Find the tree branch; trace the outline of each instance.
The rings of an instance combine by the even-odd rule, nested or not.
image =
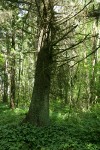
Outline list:
[[[85,55],[87,56],[83,58],[75,63],[74,65],[70,66],[71,68],[75,66],[77,64],[81,62],[87,58],[91,55],[95,53],[100,47],[100,44],[97,48],[87,55]]]
[[[32,5],[32,3],[25,1],[19,0],[21,1],[15,0],[5,0],[12,3],[24,4],[31,5]]]
[[[67,50],[69,50],[73,48],[82,43],[87,39],[88,35],[86,35],[85,38],[78,42],[79,43],[74,44],[67,48],[53,55],[55,56],[64,52]]]
[[[63,61],[65,62],[57,67],[61,67],[65,65],[67,64],[65,63],[69,63],[69,62],[73,60],[71,59],[74,59],[79,56],[78,55],[74,56]],[[59,60],[59,62],[60,62],[60,61]]]
[[[86,4],[83,8],[74,15],[69,18],[61,23],[61,24],[58,25],[60,25],[64,23],[75,17],[83,11],[89,4],[93,2],[93,0],[92,0]],[[67,17],[68,17],[68,16],[67,15]],[[64,19],[65,19],[65,18],[64,17]]]
[[[61,41],[71,32],[79,25],[75,25],[75,26],[70,29],[72,30],[70,30],[66,33],[60,38],[52,44],[50,45],[54,46]]]

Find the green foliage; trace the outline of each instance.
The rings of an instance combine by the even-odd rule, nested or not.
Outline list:
[[[0,115],[1,113],[0,118],[0,125],[2,125],[2,126],[6,124],[15,124],[19,123],[19,122],[23,117],[27,110],[25,109],[16,108],[15,110],[9,109],[9,107],[6,103],[6,105],[0,103]]]
[[[3,54],[0,54],[0,67],[1,69],[4,65],[5,60]]]
[[[73,113],[73,109],[72,111],[71,109],[70,116],[65,119],[62,119],[63,121],[54,114],[52,112],[51,118],[52,122],[50,126],[46,127],[40,127],[42,128],[31,126],[33,125],[25,124],[19,124],[23,117],[24,117],[26,110],[17,109],[13,110],[9,110],[8,106],[2,105],[1,104],[0,111],[1,112],[0,119],[0,150],[51,150],[99,150],[100,148],[100,114],[99,109],[100,111],[100,106],[96,105],[95,107],[91,108],[91,110],[86,112],[82,112],[78,111]],[[58,105],[55,112],[57,113],[56,111],[59,110],[59,103]],[[62,108],[61,113],[66,110]],[[67,107],[66,112],[66,113],[70,113],[69,112]],[[54,121],[54,117],[55,118],[55,124]],[[57,119],[58,121],[57,123],[56,121]],[[55,115],[55,117],[52,116]],[[53,110],[53,105],[52,108]]]

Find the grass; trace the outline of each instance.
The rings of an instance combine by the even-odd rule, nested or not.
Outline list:
[[[53,104],[50,111],[51,117],[51,122],[50,126],[46,127],[39,128],[32,126],[29,124],[25,124],[21,125],[19,124],[24,117],[27,110],[25,109],[18,108],[14,110],[10,110],[8,106],[3,104],[0,104],[0,150],[99,150],[100,148],[100,105],[95,105],[95,106],[91,108],[91,110],[84,112],[78,110],[76,111],[71,110],[67,107],[61,107],[60,108],[61,104]]]

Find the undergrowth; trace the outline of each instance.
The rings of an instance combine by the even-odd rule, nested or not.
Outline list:
[[[46,127],[35,127],[29,124],[25,124],[21,125],[19,124],[24,117],[27,110],[20,109],[18,108],[14,110],[10,110],[7,105],[0,104],[0,150],[99,150],[100,148],[100,106],[96,105],[90,109],[91,110],[85,112],[79,111],[74,112],[76,111],[71,110],[67,107],[63,107],[61,110],[57,105],[54,109],[52,105],[51,111],[51,122],[50,126]]]

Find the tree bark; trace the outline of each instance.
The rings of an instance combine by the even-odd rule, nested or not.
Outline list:
[[[15,33],[13,30],[12,37],[12,49],[13,53],[12,51],[11,65],[11,77],[10,75],[11,79],[11,88],[10,101],[10,108],[14,109],[15,107]]]
[[[36,0],[37,12],[37,24],[39,36],[38,38],[37,49],[38,50],[35,74],[35,78],[33,90],[31,102],[28,113],[23,121],[24,122],[28,122],[36,126],[45,126],[49,124],[49,95],[51,79],[51,75],[52,55],[53,57],[52,50],[52,41],[53,41],[55,36],[53,30],[53,21],[54,17],[53,10],[52,1],[47,0],[45,1],[38,1]]]
[[[35,79],[33,91],[32,98],[28,114],[27,115],[23,122],[29,122],[37,126],[44,126],[49,124],[49,93],[50,87],[51,71],[51,67],[52,59],[51,52],[52,50],[49,45],[45,41],[43,46],[38,54],[37,62],[36,66]]]
[[[8,102],[8,75],[6,71],[7,67],[6,69],[6,65],[5,64],[4,75],[4,89],[3,98],[3,102],[6,103]]]
[[[95,51],[91,57],[92,57],[92,69],[90,81],[90,104],[92,104],[96,102],[96,96],[97,98],[96,93],[96,87],[95,86],[96,80],[97,68],[96,70],[97,60],[97,50],[96,53]],[[97,20],[94,20],[93,29],[93,39],[92,37],[93,44],[92,51],[97,48],[98,44],[97,46],[98,42],[97,44],[98,38],[97,34],[98,36],[98,25]]]

